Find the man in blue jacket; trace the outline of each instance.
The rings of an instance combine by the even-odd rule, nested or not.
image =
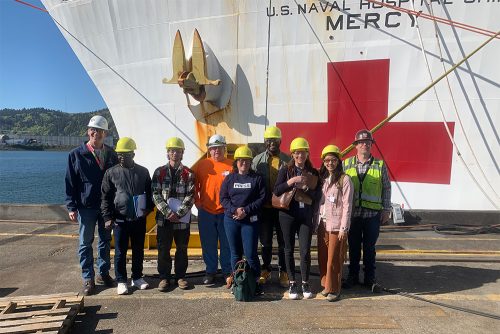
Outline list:
[[[118,162],[117,156],[112,148],[103,143],[108,129],[108,122],[103,116],[94,116],[89,120],[87,133],[89,137],[89,141],[74,149],[69,154],[65,180],[66,196],[66,203],[70,220],[79,223],[79,252],[80,264],[82,269],[83,287],[82,294],[87,295],[93,294],[96,282],[110,287],[115,284],[109,273],[110,267],[110,252],[111,230],[106,230],[100,208],[101,204],[101,185],[105,171]],[[97,262],[99,273],[95,278],[92,243],[93,243],[96,225],[97,225],[99,238]]]

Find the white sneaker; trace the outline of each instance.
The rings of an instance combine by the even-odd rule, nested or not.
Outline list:
[[[305,299],[309,299],[312,298],[313,295],[311,291],[308,283],[307,282],[303,282],[302,285],[303,298]]]
[[[134,287],[139,288],[137,289],[143,290],[147,289],[149,286],[149,284],[142,278],[140,278],[136,280],[132,280],[131,286]]]
[[[120,295],[124,295],[128,294],[128,288],[126,283],[119,282],[117,286],[117,294]]]
[[[298,288],[295,282],[293,283],[289,283],[289,299],[293,300],[297,300],[299,296],[298,295]]]

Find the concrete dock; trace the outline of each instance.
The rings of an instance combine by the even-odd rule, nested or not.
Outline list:
[[[85,298],[85,313],[79,315],[71,333],[177,333],[182,332],[205,333],[228,333],[232,332],[255,333],[283,333],[340,331],[346,333],[500,333],[500,234],[490,233],[474,235],[443,235],[425,228],[396,228],[390,226],[383,229],[378,244],[377,276],[381,284],[389,290],[376,295],[361,287],[343,291],[342,300],[331,304],[318,294],[314,299],[293,301],[287,299],[287,292],[276,284],[265,287],[265,295],[250,303],[236,302],[220,282],[212,287],[201,285],[203,264],[195,252],[191,253],[189,270],[194,288],[185,292],[175,288],[165,294],[157,291],[155,250],[148,251],[144,273],[152,288],[145,291],[132,291],[128,296],[117,296],[115,289],[98,286],[98,294]],[[80,291],[81,285],[80,270],[77,258],[78,224],[59,222],[35,222],[0,220],[0,297],[48,294]],[[313,293],[320,290],[317,274],[311,277]],[[313,259],[312,273],[317,273],[316,259]]]

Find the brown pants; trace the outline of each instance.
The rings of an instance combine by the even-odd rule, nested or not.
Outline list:
[[[327,232],[323,224],[319,225],[317,234],[318,246],[318,261],[320,273],[321,284],[327,292],[340,293],[342,274],[342,269],[346,251],[346,240],[342,241],[339,241],[338,236],[339,232]]]

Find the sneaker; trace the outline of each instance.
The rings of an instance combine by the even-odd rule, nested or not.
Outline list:
[[[294,282],[290,282],[289,285],[289,299],[293,300],[297,300],[299,296],[298,293],[298,288],[296,283]]]
[[[159,284],[158,286],[158,290],[161,292],[166,292],[168,289],[170,285],[169,282],[170,281],[166,279],[162,279]]]
[[[289,281],[287,273],[284,271],[280,271],[279,274],[279,283],[281,287],[286,288],[288,287]]]
[[[264,295],[264,292],[261,284],[257,282],[255,292],[255,296],[259,296]]]
[[[359,278],[356,276],[352,276],[350,274],[344,282],[342,282],[342,288],[349,289],[354,287],[354,286],[359,284]]]
[[[183,278],[181,278],[177,280],[177,284],[180,289],[185,290],[189,288],[189,282]]]
[[[340,293],[336,293],[332,292],[333,293],[329,293],[326,298],[329,302],[335,302],[339,300],[340,298]]]
[[[225,287],[228,289],[230,289],[232,287],[234,279],[232,275],[227,277],[226,278],[226,283]]]
[[[372,293],[380,293],[384,290],[383,289],[381,285],[377,283],[373,283],[371,289]]]
[[[325,289],[321,291],[320,294],[325,297],[326,297],[330,294],[331,294],[330,292]]]
[[[313,295],[311,291],[308,283],[307,282],[303,282],[302,285],[302,290],[304,299],[308,299],[312,298]]]
[[[95,282],[92,280],[85,280],[83,284],[82,290],[82,294],[85,296],[88,296],[93,294],[95,290]]]
[[[101,285],[105,285],[107,287],[113,287],[114,285],[114,279],[109,274],[105,274],[97,275],[96,278],[96,283]]]
[[[203,284],[208,285],[214,284],[215,276],[215,274],[211,274],[207,273],[204,278],[203,283]]]
[[[372,291],[372,293],[381,293],[382,291],[382,287],[381,285],[377,283],[375,279],[374,279],[365,280],[365,281],[363,285]]]
[[[259,284],[265,284],[269,281],[271,280],[271,272],[268,270],[265,269],[261,271],[261,274],[259,280]]]
[[[128,290],[127,283],[119,282],[117,286],[117,294],[120,295],[124,295],[128,294],[129,291]]]
[[[131,285],[133,287],[135,287],[141,290],[144,290],[148,288],[149,286],[149,284],[142,278],[140,278],[136,280],[132,280]]]

